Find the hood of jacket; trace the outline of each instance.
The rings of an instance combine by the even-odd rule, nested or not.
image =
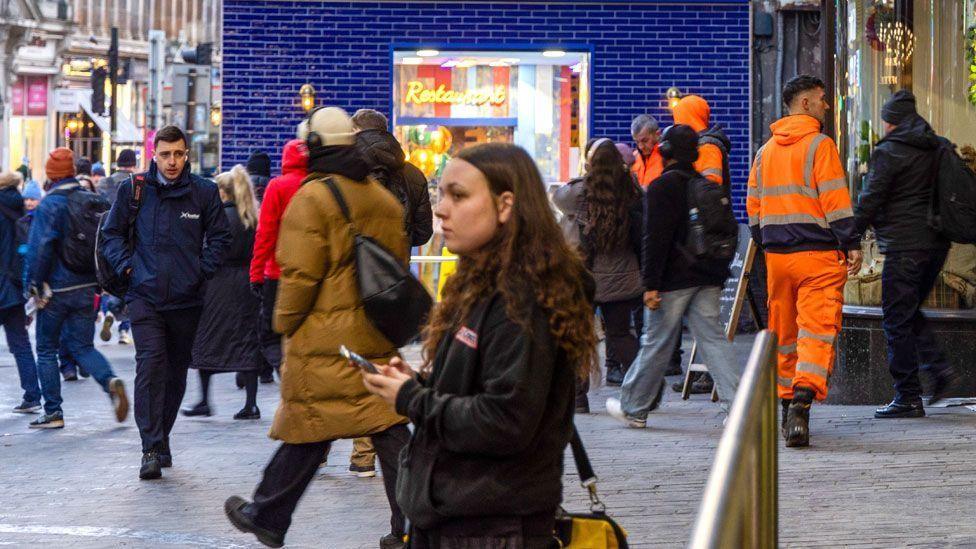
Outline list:
[[[928,150],[932,150],[938,147],[939,143],[938,137],[927,121],[919,115],[915,114],[905,120],[885,136],[879,143],[886,142],[899,142],[919,149]]]
[[[702,97],[695,95],[689,95],[680,99],[678,103],[674,108],[672,112],[675,124],[682,124],[690,126],[697,132],[703,132],[709,126],[710,112],[710,107],[707,101]]]
[[[773,135],[773,139],[777,144],[785,146],[791,145],[801,140],[808,135],[821,132],[821,123],[815,118],[808,115],[803,114],[799,115],[790,115],[782,118],[774,122],[770,127]]]
[[[392,134],[384,130],[369,129],[360,131],[356,136],[356,145],[366,162],[371,168],[382,167],[391,172],[399,171],[403,166],[405,161],[405,155],[400,144]]]
[[[283,148],[282,157],[282,174],[297,172],[303,177],[308,168],[308,150],[304,140],[298,139],[294,139],[287,142]]]
[[[723,127],[720,125],[715,125],[699,133],[699,138],[711,138],[719,141],[723,144],[726,154],[732,149],[732,143],[725,133]]]

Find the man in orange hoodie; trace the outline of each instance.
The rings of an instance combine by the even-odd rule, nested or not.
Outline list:
[[[861,265],[860,239],[855,224],[846,178],[835,143],[821,131],[828,107],[824,83],[818,78],[802,75],[789,81],[783,91],[783,100],[790,114],[772,124],[772,138],[757,152],[748,182],[747,209],[752,236],[765,252],[769,302],[769,326],[778,335],[778,392],[783,406],[783,429],[787,447],[807,446],[809,442],[809,414],[812,400],[825,400],[835,357],[834,344],[841,327],[843,288],[848,276],[857,272]]]
[[[630,166],[641,187],[645,188],[663,173],[663,159],[659,150],[660,131],[658,122],[652,115],[642,114],[632,120],[631,133],[638,149],[633,152],[633,161]]]
[[[699,135],[699,159],[695,162],[694,167],[699,173],[713,182],[727,186],[731,184],[728,160],[728,155],[731,148],[731,143],[720,125],[710,125],[710,106],[704,98],[696,95],[689,95],[681,98],[672,111],[675,124],[683,124],[692,127]]]

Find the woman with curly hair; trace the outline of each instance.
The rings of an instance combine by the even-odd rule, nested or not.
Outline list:
[[[447,165],[439,184],[440,200],[434,214],[441,220],[447,247],[460,257],[458,268],[444,287],[443,300],[434,311],[424,336],[425,363],[419,375],[397,358],[376,375],[364,374],[366,387],[411,420],[416,428],[401,461],[397,499],[412,524],[411,548],[470,546],[550,547],[555,511],[561,500],[563,453],[572,435],[576,378],[588,376],[595,363],[596,341],[585,266],[566,243],[554,219],[538,169],[524,150],[511,144],[487,144],[465,149]]]

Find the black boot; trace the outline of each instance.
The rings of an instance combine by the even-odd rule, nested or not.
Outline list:
[[[191,408],[186,408],[180,411],[184,416],[189,417],[201,416],[208,417],[212,415],[211,409],[207,403],[202,402],[197,404]]]
[[[902,403],[895,399],[885,407],[877,409],[874,414],[875,418],[918,418],[926,416],[921,399]]]
[[[253,420],[260,419],[261,416],[259,408],[256,406],[252,406],[250,407],[246,406],[233,416],[233,419],[238,420]]]
[[[690,390],[691,394],[707,394],[711,393],[714,387],[714,383],[712,377],[705,371],[698,380],[693,383]]]
[[[785,439],[787,447],[804,447],[809,446],[809,422],[810,410],[814,397],[814,390],[806,388],[796,388],[794,394],[792,401],[789,406],[787,414]]]
[[[791,401],[790,399],[781,399],[782,416],[781,417],[781,431],[785,439],[786,433],[786,425],[789,407],[790,407]]]
[[[161,466],[158,452],[154,450],[143,453],[141,466],[139,474],[139,478],[143,480],[161,479]]]
[[[237,496],[232,496],[226,500],[224,505],[225,513],[232,524],[240,531],[254,534],[260,542],[266,546],[275,548],[282,547],[285,533],[262,527],[255,522],[251,508],[251,504],[246,500]]]
[[[608,364],[606,370],[606,385],[611,386],[619,386],[622,384],[624,377],[624,372],[622,367],[618,364]]]

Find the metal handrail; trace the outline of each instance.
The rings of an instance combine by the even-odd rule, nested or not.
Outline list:
[[[756,337],[719,444],[698,513],[689,547],[695,549],[741,548],[776,549],[778,540],[778,496],[777,492],[778,410],[775,381],[777,339],[775,333],[764,329]]]

